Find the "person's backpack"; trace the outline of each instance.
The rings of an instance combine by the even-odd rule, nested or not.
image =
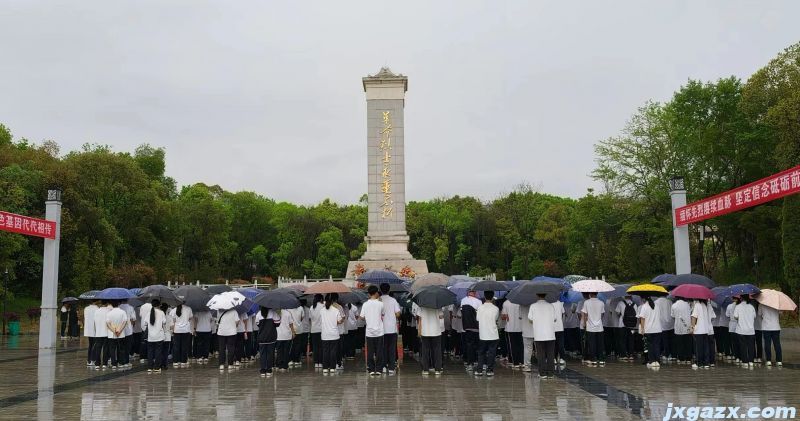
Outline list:
[[[637,323],[636,311],[633,303],[629,303],[625,302],[625,308],[623,314],[623,319],[622,319],[624,327],[629,328],[635,328]]]
[[[259,327],[258,332],[257,340],[259,344],[266,344],[275,342],[277,339],[277,331],[276,326],[273,319],[264,318],[260,321],[258,327]]]

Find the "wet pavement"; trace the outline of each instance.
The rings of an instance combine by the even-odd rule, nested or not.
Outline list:
[[[483,420],[524,419],[605,420],[663,419],[668,403],[676,405],[751,406],[797,406],[800,402],[800,378],[797,365],[789,364],[782,368],[755,367],[752,371],[723,363],[715,369],[694,371],[683,365],[668,365],[655,372],[638,363],[609,362],[605,367],[588,367],[572,360],[554,379],[540,380],[535,374],[497,366],[495,378],[474,377],[467,374],[459,361],[449,361],[442,376],[422,376],[418,364],[407,356],[397,375],[370,378],[364,371],[364,361],[347,361],[343,373],[324,376],[307,365],[267,378],[259,378],[257,363],[250,363],[234,371],[220,373],[214,359],[207,365],[195,364],[185,369],[171,369],[159,374],[148,374],[137,361],[129,371],[96,371],[85,368],[86,343],[70,342],[55,351],[38,352],[35,336],[0,341],[0,419],[85,420],[132,419],[204,420],[211,419],[305,419],[324,420],[479,419]],[[787,362],[798,361],[797,348],[786,347]]]

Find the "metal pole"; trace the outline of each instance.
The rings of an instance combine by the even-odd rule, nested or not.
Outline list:
[[[676,219],[675,210],[686,205],[687,201],[686,196],[686,191],[681,177],[677,183],[678,177],[670,181],[672,185],[670,191],[672,210],[671,214],[672,220],[675,256],[676,270],[676,274],[686,274],[691,273],[691,266],[688,225],[676,226]]]
[[[62,201],[60,190],[48,190],[48,199],[46,203],[46,219],[56,223],[55,236],[53,240],[45,238],[44,243],[41,314],[39,332],[39,349],[46,349],[55,348],[56,342],[57,305],[58,283],[59,255]]]
[[[5,269],[4,279],[3,302],[3,316],[2,314],[3,322],[3,335],[7,335],[6,315],[7,309],[8,283],[9,285],[9,271],[7,266]]]

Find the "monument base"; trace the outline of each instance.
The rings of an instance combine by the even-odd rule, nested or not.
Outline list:
[[[357,265],[362,265],[365,271],[374,269],[387,270],[394,272],[400,272],[403,268],[408,267],[414,272],[416,276],[422,275],[428,273],[427,262],[424,260],[405,259],[401,260],[368,260],[350,261],[347,268],[346,277],[348,279],[355,279],[356,277],[355,272],[357,268],[361,268]]]

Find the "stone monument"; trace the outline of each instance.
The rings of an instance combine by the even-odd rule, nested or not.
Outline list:
[[[349,262],[346,277],[355,278],[359,269],[388,269],[398,273],[406,267],[418,275],[427,273],[427,263],[423,260],[415,260],[408,250],[409,237],[406,231],[404,163],[404,97],[407,90],[407,77],[400,74],[394,74],[385,66],[375,75],[362,78],[367,104],[368,194],[368,230],[366,238],[367,250],[360,260]]]

